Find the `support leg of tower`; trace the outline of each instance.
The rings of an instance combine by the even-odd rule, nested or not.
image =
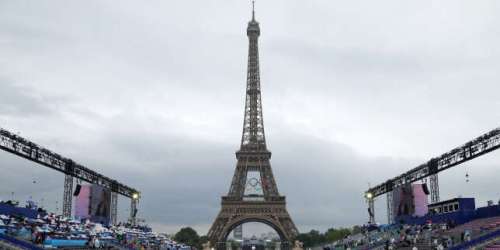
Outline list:
[[[391,191],[387,193],[387,212],[388,224],[390,224],[394,223],[393,210],[393,195],[392,191]]]
[[[369,198],[371,199],[367,199],[368,205],[369,221],[370,224],[375,224],[375,215],[374,202],[374,198]]]
[[[440,201],[439,192],[439,187],[438,174],[434,174],[429,177],[430,189],[431,199],[431,203],[435,203]]]
[[[112,192],[111,195],[111,223],[112,225],[116,225],[117,223],[117,215],[118,199],[118,195],[116,192]]]
[[[63,204],[63,212],[62,216],[67,218],[71,217],[72,207],[73,184],[73,177],[70,175],[66,174],[65,177],[64,185]]]
[[[133,225],[137,224],[136,223],[137,207],[138,199],[136,199],[132,198],[131,200],[130,215],[130,219],[129,219],[131,224]]]

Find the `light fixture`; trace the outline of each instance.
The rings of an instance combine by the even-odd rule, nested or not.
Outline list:
[[[139,194],[138,193],[134,193],[132,196],[133,199],[136,200],[139,198]]]
[[[370,192],[369,192],[365,194],[366,198],[368,199],[372,199],[373,198],[373,194]]]

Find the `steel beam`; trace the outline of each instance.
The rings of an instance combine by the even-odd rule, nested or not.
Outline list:
[[[390,224],[394,223],[393,206],[393,194],[392,192],[388,192],[387,195],[387,214],[388,224]]]
[[[134,225],[136,224],[137,208],[138,199],[133,198],[131,199],[130,214],[130,219],[129,217],[130,224]]]
[[[73,185],[73,178],[72,176],[67,174],[66,176],[65,174],[63,197],[63,217],[70,218],[72,214]]]
[[[111,221],[112,225],[116,225],[117,223],[117,219],[118,211],[117,213],[118,203],[118,194],[114,192],[112,192],[111,195],[111,202],[110,206],[111,206],[110,210],[111,214]]]
[[[58,154],[40,146],[22,137],[0,128],[0,149],[14,154],[34,162],[79,179],[93,184],[97,184],[112,191],[130,198],[139,194],[139,191],[118,182],[117,181],[102,175],[88,168]]]
[[[430,176],[429,179],[430,187],[431,203],[436,203],[440,201],[439,190],[439,186],[438,175],[437,173],[435,174]]]
[[[396,187],[422,180],[438,173],[452,167],[456,166],[500,148],[500,128],[497,128],[474,139],[456,148],[437,157],[431,159],[427,162],[420,165],[410,170],[383,183],[373,187],[366,191],[365,195],[369,193],[374,197],[376,197],[391,191]],[[434,198],[435,200],[439,200],[439,191],[436,192]]]
[[[367,199],[368,205],[369,221],[370,224],[375,224],[375,213],[374,200],[372,197],[371,199]]]

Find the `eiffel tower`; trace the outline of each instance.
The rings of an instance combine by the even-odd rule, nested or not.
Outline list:
[[[247,33],[249,44],[246,95],[243,130],[240,149],[236,152],[237,164],[228,195],[222,197],[222,208],[207,235],[212,246],[222,250],[226,248],[225,243],[230,232],[237,227],[248,222],[260,222],[266,224],[275,229],[281,239],[281,249],[289,249],[292,241],[298,235],[298,231],[286,209],[286,197],[280,195],[274,178],[270,163],[271,153],[267,148],[265,138],[262,110],[258,47],[258,38],[260,34],[259,24],[255,19],[255,11],[253,6],[252,11],[252,19],[248,24]]]

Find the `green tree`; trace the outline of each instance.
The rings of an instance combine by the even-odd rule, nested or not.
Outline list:
[[[360,226],[356,225],[354,226],[353,227],[351,231],[352,231],[352,234],[357,234],[362,232],[362,228]]]
[[[184,227],[186,228],[181,228],[180,231],[175,234],[174,239],[175,241],[183,243],[197,248],[200,249],[200,238],[198,234],[195,230],[190,227]]]
[[[205,234],[204,236],[200,236],[198,245],[196,246],[198,250],[199,249],[203,249],[203,246],[202,245],[210,240],[208,238]]]
[[[325,235],[321,233],[317,230],[312,230],[308,233],[303,233],[298,235],[296,239],[300,241],[304,244],[304,247],[313,247],[323,243],[326,241]]]
[[[298,240],[302,242],[304,247],[310,247],[312,246],[312,242],[309,234],[307,233],[303,233],[299,234],[296,238]]]
[[[351,231],[349,229],[345,228],[341,228],[337,229],[333,228],[329,228],[325,233],[326,242],[328,242],[328,243],[336,241],[342,239],[348,235],[352,234],[351,233]]]
[[[302,242],[305,248],[315,247],[323,244],[330,243],[342,239],[351,234],[351,230],[346,228],[341,228],[337,229],[333,228],[329,228],[325,233],[321,233],[317,230],[311,230],[310,232],[306,233],[299,234],[296,239]]]

